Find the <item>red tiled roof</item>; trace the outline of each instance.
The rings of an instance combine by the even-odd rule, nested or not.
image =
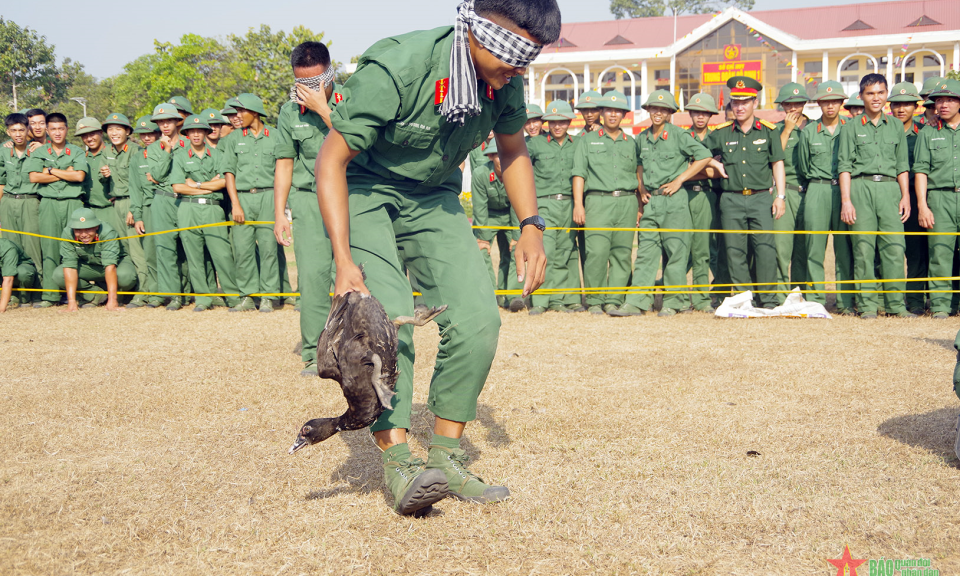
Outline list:
[[[956,0],[898,0],[882,2],[748,12],[749,15],[767,24],[804,40],[890,34],[909,34],[934,31],[960,30],[960,3]],[[567,23],[562,26],[561,37],[577,47],[558,48],[555,44],[545,48],[544,53],[664,47],[674,43],[674,18],[669,16],[582,23]],[[676,38],[679,39],[714,18],[712,14],[681,15],[676,20]],[[924,15],[940,24],[922,26],[907,26]],[[843,31],[857,20],[861,20],[873,29]],[[607,44],[619,35],[633,44]]]

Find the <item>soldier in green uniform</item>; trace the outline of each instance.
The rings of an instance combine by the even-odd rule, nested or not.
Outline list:
[[[591,228],[634,228],[639,218],[637,151],[633,140],[620,127],[623,117],[630,108],[624,95],[616,90],[606,93],[598,103],[601,107],[604,127],[598,131],[588,133],[576,144],[573,171],[574,223]],[[636,231],[589,230],[585,232],[586,258],[584,265],[584,288],[626,287],[631,273],[630,259]],[[599,314],[616,310],[624,301],[623,294],[588,294],[586,299],[590,313]]]
[[[224,107],[221,111],[221,113],[230,124],[232,131],[240,130],[241,122],[238,111],[234,106],[239,104],[239,103],[235,96],[227,100]]]
[[[864,113],[864,104],[860,97],[859,93],[855,93],[849,97],[843,107],[847,110],[851,118],[854,118]]]
[[[182,134],[191,142],[188,149],[175,155],[169,181],[173,191],[181,197],[176,218],[180,227],[187,228],[225,222],[224,213],[220,205],[226,183],[219,169],[220,152],[206,145],[206,137],[211,129],[200,116],[192,115],[185,119]],[[182,231],[180,237],[187,259],[187,268],[193,290],[199,294],[211,294],[217,292],[217,283],[209,281],[205,263],[205,250],[209,254],[220,285],[227,294],[236,294],[238,289],[235,279],[235,266],[229,237],[226,227],[211,227]],[[204,312],[215,304],[212,296],[197,296],[194,312]],[[227,303],[233,307],[239,302],[239,298],[227,297]]]
[[[221,139],[229,133],[229,131],[225,132],[224,128],[230,126],[230,122],[225,119],[217,109],[209,108],[202,111],[199,115],[210,128],[210,130],[206,137],[207,146],[215,150]]]
[[[473,224],[477,226],[508,226],[514,229],[474,229],[475,236],[491,280],[496,290],[518,290],[520,286],[516,279],[516,263],[512,257],[514,248],[520,236],[516,228],[520,222],[511,207],[503,181],[496,141],[487,144],[485,152],[489,162],[472,172]],[[525,307],[523,299],[517,296],[505,296],[501,302],[513,312],[518,312]],[[494,241],[498,242],[499,262],[494,268],[491,257],[492,245]]]
[[[919,93],[923,100],[924,112],[922,124],[936,124],[938,117],[936,105],[934,101],[930,97],[933,92],[939,90],[945,79],[942,77],[936,76],[928,78],[924,81]]]
[[[69,241],[59,242],[61,263],[54,273],[53,278],[58,288],[66,291],[69,311],[77,311],[77,290],[89,291],[100,290],[93,282],[105,283],[108,296],[88,294],[81,295],[86,302],[83,307],[94,307],[105,301],[107,311],[121,310],[117,297],[118,290],[130,290],[135,286],[137,277],[135,267],[126,255],[116,232],[109,224],[100,221],[91,208],[80,208],[72,212],[68,226],[64,228],[60,237]]]
[[[725,245],[723,241],[723,234],[709,233],[694,233],[691,239],[691,259],[692,279],[694,285],[705,286],[711,283],[710,274],[713,273],[713,284],[730,284],[727,270]],[[721,229],[718,201],[722,188],[720,180],[707,178],[705,174],[701,173],[683,183],[687,193],[693,229],[702,230]],[[699,93],[692,96],[685,109],[690,114],[692,127],[686,132],[698,142],[703,143],[709,134],[709,120],[719,111],[712,96],[706,93]],[[710,313],[715,311],[709,288],[697,288],[691,296],[691,303],[695,310]],[[716,162],[710,162],[717,169]],[[722,289],[729,293],[729,287]]]
[[[783,161],[784,156],[778,128],[769,122],[756,119],[754,112],[758,93],[763,87],[757,80],[743,76],[734,76],[727,80],[735,121],[720,124],[709,136],[705,144],[712,154],[720,154],[727,178],[722,179],[723,191],[719,203],[723,230],[772,230],[775,221],[785,213],[785,187]],[[772,235],[727,233],[725,237],[729,275],[736,291],[755,290],[762,292],[756,296],[759,303],[764,308],[774,308],[778,301],[777,295],[767,292],[775,289],[778,268],[775,243]],[[751,271],[748,262],[748,247],[753,250],[757,286],[750,287]],[[772,183],[776,189],[775,199],[771,188]]]
[[[603,127],[600,122],[601,108],[597,103],[601,100],[601,96],[598,92],[590,90],[582,93],[575,107],[579,111],[584,120],[585,125],[581,133],[584,134],[596,131]]]
[[[2,278],[2,288],[0,288],[0,313],[17,308],[24,302],[28,301],[27,292],[23,292],[20,298],[13,296],[13,289],[18,288],[32,289],[36,286],[37,270],[32,261],[17,244],[6,238],[0,238],[0,278]]]
[[[677,229],[690,230],[692,226],[688,196],[683,184],[691,177],[701,172],[712,159],[710,153],[699,141],[684,134],[684,130],[667,122],[677,109],[674,96],[666,90],[657,90],[650,94],[644,108],[650,115],[652,127],[635,138],[641,199],[645,206],[639,224],[640,229]],[[654,232],[640,231],[632,283],[634,289],[654,286],[663,255],[663,286],[685,286],[691,245],[692,232]],[[625,316],[640,315],[652,309],[653,295],[632,293],[626,296],[624,304],[610,312],[610,316]],[[666,288],[659,316],[671,316],[688,306],[683,303],[690,299],[676,289]]]
[[[838,157],[839,178],[842,198],[841,218],[854,231],[903,233],[903,223],[909,216],[910,207],[908,177],[909,171],[907,143],[902,123],[882,112],[888,96],[887,80],[880,74],[867,74],[860,80],[860,94],[865,105],[865,113],[849,121],[841,130]],[[854,276],[859,280],[858,309],[863,319],[876,318],[880,300],[875,279],[875,258],[879,250],[882,274],[886,279],[900,279],[904,273],[904,240],[902,235],[879,235],[864,234],[853,237],[854,259]],[[901,292],[887,294],[888,313],[907,318],[916,316],[906,310],[903,294],[904,282],[886,282],[881,289]]]
[[[274,182],[276,158],[275,148],[277,140],[276,128],[263,123],[261,117],[266,115],[261,98],[245,92],[237,97],[239,104],[237,109],[242,122],[241,129],[224,143],[221,171],[226,177],[226,186],[232,202],[232,217],[234,222],[242,224],[246,221],[270,221],[274,216]],[[247,311],[255,308],[251,295],[258,293],[275,294],[281,291],[281,278],[276,239],[270,225],[236,226],[231,235],[237,270],[237,283],[243,300],[230,311]],[[276,296],[261,297],[259,312],[272,312],[276,302],[282,301]],[[259,247],[259,264],[256,256]]]
[[[527,104],[526,111],[528,120],[524,127],[524,130],[528,139],[541,135],[542,129],[542,122],[543,110],[537,104]]]
[[[960,148],[960,80],[942,80],[941,87],[930,95],[936,105],[938,119],[936,123],[927,125],[921,130],[916,143],[913,168],[919,213],[919,224],[924,228],[947,235],[929,237],[929,273],[931,277],[948,277],[953,275],[954,256],[957,250],[957,232],[960,232]],[[951,281],[930,281],[931,311],[934,319],[945,319],[953,312],[950,293],[937,291],[951,289]]]
[[[174,96],[169,99],[169,103],[174,105],[181,117],[181,121],[178,125],[178,129],[182,129],[184,119],[188,116],[193,115],[192,105],[186,97],[182,96]]]
[[[804,217],[804,206],[807,185],[802,173],[798,169],[799,144],[801,132],[809,123],[809,119],[803,114],[804,106],[809,100],[803,85],[796,83],[788,83],[782,87],[775,102],[780,104],[787,117],[776,125],[780,128],[780,139],[784,152],[785,190],[785,211],[783,216],[774,222],[774,230],[781,231],[805,230]],[[807,272],[806,235],[778,234],[774,238],[777,250],[778,268],[778,301],[782,304],[786,298],[786,291],[797,285],[806,290]]]
[[[815,98],[821,109],[820,121],[808,123],[801,133],[799,160],[799,169],[808,183],[804,207],[804,221],[808,231],[846,231],[850,228],[840,219],[841,197],[837,164],[841,129],[847,121],[840,116],[841,106],[846,97],[839,82],[827,81],[819,85]],[[825,278],[824,261],[828,238],[826,234],[807,234],[806,238],[807,272],[813,290],[823,290]],[[853,257],[851,235],[832,235],[835,265],[835,279],[839,281],[853,280]],[[852,293],[839,293],[836,297],[837,312],[841,314],[853,314],[855,305]],[[824,292],[810,292],[806,299],[823,304],[827,303]],[[851,284],[837,284],[839,290],[852,290]]]
[[[928,237],[907,235],[905,239],[905,256],[907,268],[907,277],[905,301],[907,309],[917,315],[925,314],[927,281],[908,281],[917,278],[926,278],[928,274]],[[888,99],[893,117],[902,121],[908,148],[908,165],[912,167],[914,160],[914,148],[921,126],[914,121],[917,108],[922,99],[913,82],[903,82],[894,86]],[[918,220],[917,197],[914,188],[914,178],[911,172],[908,180],[910,191],[911,208],[909,217],[904,224],[904,232],[923,232]]]
[[[83,207],[85,201],[84,180],[89,169],[83,150],[67,142],[67,118],[61,113],[51,113],[46,119],[50,143],[31,154],[25,168],[40,197],[39,210],[39,230],[42,235],[55,238],[60,236],[74,210]],[[45,291],[42,296],[42,301],[34,304],[35,309],[53,306],[60,301],[60,295],[55,291],[54,272],[60,263],[60,241],[41,238],[41,248],[43,260],[42,284]]]
[[[5,120],[7,134],[11,139],[11,147],[7,149],[0,149],[0,156],[4,177],[3,194],[0,200],[0,223],[8,230],[39,234],[39,199],[35,184],[30,181],[28,167],[30,141],[28,119],[24,114],[10,114]],[[42,269],[42,255],[40,238],[35,236],[3,233],[5,237],[23,250],[32,261],[37,270]],[[25,303],[32,300],[32,293],[24,293]]]
[[[496,132],[504,183],[512,205],[521,220],[521,234],[515,253],[527,296],[543,282],[545,262],[542,241],[543,220],[537,215],[533,173],[521,131],[526,120],[522,75],[543,46],[559,38],[560,12],[554,0],[469,0],[459,5],[456,29],[447,26],[379,41],[360,58],[358,69],[345,85],[346,98],[333,113],[333,128],[318,157],[318,196],[336,261],[335,294],[370,290],[383,304],[390,317],[413,314],[413,300],[404,267],[408,268],[422,288],[425,305],[449,307],[436,319],[443,334],[427,404],[436,417],[427,463],[413,459],[405,439],[410,424],[413,363],[412,326],[400,327],[399,375],[393,405],[371,428],[383,453],[386,484],[394,495],[396,512],[410,514],[450,494],[474,502],[497,502],[509,496],[509,489],[486,484],[467,468],[468,457],[459,446],[465,423],[476,418],[476,403],[496,351],[500,321],[493,292],[458,197],[462,187],[459,166],[472,148],[478,147],[492,128]],[[364,265],[367,285],[357,264]]]
[[[134,221],[134,228],[137,234],[143,235],[147,229],[152,229],[152,220],[153,184],[145,178],[149,168],[146,148],[158,140],[161,135],[158,127],[151,119],[149,114],[138,119],[135,123],[134,131],[143,146],[136,157],[131,159],[131,168],[136,172],[131,174],[130,197],[130,211]],[[141,241],[146,267],[146,282],[140,282],[140,292],[155,293],[158,289],[155,236],[144,236]],[[143,306],[156,307],[162,305],[163,300],[155,295],[148,296],[138,295],[125,307],[136,308]]]
[[[102,127],[97,119],[90,117],[79,119],[75,131],[75,136],[79,137],[86,147],[86,158],[89,168],[84,182],[86,205],[91,208],[101,222],[106,222],[116,231],[121,229],[121,224],[111,200],[113,183],[106,158]]]
[[[334,108],[344,99],[342,87],[334,83],[329,51],[323,43],[305,42],[294,48],[291,57],[296,92],[281,108],[277,124],[276,167],[274,182],[274,235],[281,246],[289,246],[291,242],[291,225],[284,209],[289,201],[293,221],[292,234],[300,293],[300,326],[302,345],[301,357],[305,365],[301,375],[317,377],[316,347],[330,309],[330,288],[332,284],[333,261],[329,238],[325,233],[316,193],[315,162],[320,148],[332,125],[330,117]]]
[[[548,228],[573,228],[572,171],[575,144],[567,131],[575,115],[568,102],[556,100],[548,104],[543,120],[548,121],[548,132],[545,137],[529,140],[527,144],[528,152],[533,165],[538,201],[538,212],[544,218]],[[567,293],[533,294],[530,315],[536,315],[548,310],[563,312],[583,311],[579,295],[574,292],[580,288],[579,257],[575,245],[575,232],[568,230],[546,230],[543,237],[547,263],[545,288],[571,291]]]

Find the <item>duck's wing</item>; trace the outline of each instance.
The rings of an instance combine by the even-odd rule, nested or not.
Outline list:
[[[318,375],[322,378],[332,379],[337,381],[341,381],[341,373],[339,365],[338,353],[343,335],[345,323],[344,316],[349,303],[346,295],[334,297],[328,318],[318,341],[317,350],[317,361]]]

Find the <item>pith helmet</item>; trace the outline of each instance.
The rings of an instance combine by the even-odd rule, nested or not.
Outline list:
[[[582,93],[575,107],[577,110],[590,109],[594,109],[598,107],[597,102],[601,99],[601,95],[597,91],[586,91]]]
[[[243,93],[236,97],[236,102],[234,105],[235,108],[240,108],[255,112],[265,117],[266,115],[262,99],[251,93]]]
[[[110,124],[117,125],[132,129],[133,128],[128,118],[124,114],[118,113],[112,113],[107,115],[102,125],[104,128]]]
[[[791,82],[785,85],[781,88],[775,101],[777,103],[807,102],[809,99],[806,93],[804,86],[798,83]]]
[[[643,106],[644,109],[651,107],[659,107],[666,108],[672,111],[679,110],[674,97],[669,91],[663,90],[657,90],[652,92]]]
[[[567,101],[555,100],[548,104],[544,115],[542,119],[545,121],[559,121],[572,120],[575,118],[575,114]]]
[[[617,109],[627,111],[631,110],[626,96],[622,93],[616,90],[612,90],[602,95],[598,104],[601,107]]]
[[[84,229],[97,227],[101,226],[101,222],[91,208],[77,208],[71,215],[69,222],[69,227],[75,229]]]
[[[916,87],[913,82],[902,82],[897,84],[891,89],[889,98],[888,99],[889,102],[911,102],[918,103],[923,100]]]
[[[79,120],[76,126],[75,132],[75,136],[79,136],[94,132],[101,131],[102,127],[99,121],[92,117],[84,117]]]
[[[686,110],[701,111],[713,114],[718,114],[719,110],[714,99],[710,94],[704,93],[693,94],[686,106]]]
[[[182,96],[174,96],[168,101],[176,107],[178,111],[191,115],[193,114],[192,107],[190,101],[186,98]]]
[[[181,131],[186,131],[192,129],[201,129],[210,131],[211,129],[208,123],[198,115],[192,115],[187,117],[184,121]]]
[[[156,106],[150,119],[155,122],[160,120],[169,119],[174,119],[178,120],[182,118],[177,108],[173,104],[167,103],[163,103]]]
[[[151,119],[151,115],[145,115],[138,119],[134,128],[134,133],[140,134],[147,133],[159,132],[159,128]]]
[[[846,99],[847,97],[843,90],[842,85],[836,81],[826,81],[819,84],[817,92],[814,99],[818,101],[823,100]]]
[[[527,120],[542,118],[544,114],[542,109],[538,105],[534,104],[527,104],[526,108]]]

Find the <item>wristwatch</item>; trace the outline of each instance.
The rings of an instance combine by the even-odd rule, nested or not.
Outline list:
[[[785,194],[779,194],[775,197],[778,199],[782,199],[781,200],[785,199]]]
[[[202,183],[200,182],[195,182],[194,185],[195,188],[199,190],[200,188],[201,190]]]
[[[46,171],[48,175],[52,175],[52,167],[48,167],[50,166],[46,167]]]
[[[527,218],[520,222],[519,228],[521,232],[526,225],[532,225],[539,229],[541,232],[545,230],[546,226],[545,220],[539,215],[535,215]]]

